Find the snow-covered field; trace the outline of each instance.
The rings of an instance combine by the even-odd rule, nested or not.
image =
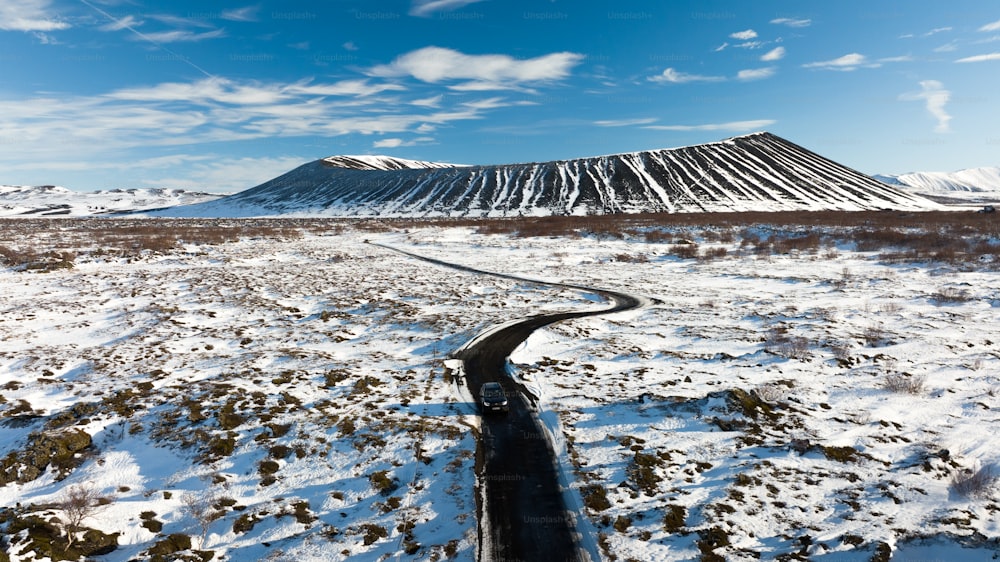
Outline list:
[[[27,530],[31,513],[66,518],[59,504],[76,485],[105,497],[80,526],[118,534],[118,549],[98,559],[123,561],[184,546],[213,552],[216,560],[476,559],[475,455],[476,414],[446,355],[491,325],[542,311],[603,307],[586,293],[453,271],[364,243],[367,239],[474,268],[633,293],[653,301],[639,310],[561,323],[537,333],[515,353],[513,374],[538,390],[576,503],[586,512],[584,531],[595,534],[603,556],[617,560],[766,559],[868,560],[880,549],[892,549],[894,559],[996,560],[1000,535],[1000,455],[994,438],[1000,427],[1000,282],[996,262],[891,262],[845,243],[783,254],[754,252],[738,235],[698,228],[654,238],[530,237],[479,234],[474,228],[444,227],[372,230],[339,224],[280,239],[253,237],[222,245],[189,244],[182,249],[127,258],[73,241],[74,267],[42,273],[0,269],[0,470],[5,548],[13,560],[32,559]],[[50,441],[76,430],[86,432],[93,444],[62,457],[29,481],[25,468]],[[681,238],[697,241],[712,259],[683,258]],[[27,232],[20,243],[53,240]]]

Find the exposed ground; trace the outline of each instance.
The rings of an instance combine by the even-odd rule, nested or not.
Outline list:
[[[896,558],[994,559],[1000,534],[995,435],[1000,426],[998,237],[993,217],[968,215],[775,217],[768,223],[719,215],[697,223],[636,222],[612,228],[601,218],[573,226],[557,220],[464,224],[285,222],[193,223],[70,221],[4,222],[0,243],[6,266],[0,273],[0,459],[6,484],[0,487],[4,548],[15,561],[41,557],[66,545],[38,538],[50,519],[49,536],[65,535],[71,486],[89,486],[105,499],[74,527],[77,546],[100,547],[90,529],[115,537],[117,548],[98,559],[123,560],[165,552],[211,551],[216,559],[472,559],[476,557],[474,451],[479,419],[447,355],[485,327],[529,314],[603,306],[580,292],[454,272],[362,243],[366,237],[483,269],[646,295],[658,303],[642,310],[562,323],[540,331],[515,352],[516,380],[540,394],[541,417],[568,474],[581,532],[596,539],[602,557],[621,560],[762,559],[865,560],[889,550]]]

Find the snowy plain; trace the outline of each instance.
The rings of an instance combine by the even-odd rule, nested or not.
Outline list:
[[[765,559],[869,560],[883,542],[897,559],[994,560],[998,555],[1000,492],[995,484],[964,496],[954,484],[968,470],[985,474],[1000,467],[995,435],[1000,428],[1000,280],[996,263],[891,262],[846,244],[785,254],[757,254],[734,237],[703,229],[675,230],[661,242],[585,235],[569,238],[485,234],[472,227],[364,228],[349,222],[280,239],[248,238],[222,245],[190,244],[175,250],[125,257],[75,246],[75,267],[43,273],[0,269],[0,457],[22,450],[33,432],[48,431],[59,418],[92,435],[93,446],[63,481],[50,471],[33,481],[0,486],[0,504],[59,516],[51,506],[71,485],[87,483],[111,499],[84,524],[118,536],[119,548],[100,560],[131,560],[171,533],[190,534],[194,548],[213,551],[215,560],[476,560],[475,437],[478,419],[450,353],[490,326],[540,312],[605,307],[589,293],[461,272],[428,264],[367,243],[374,241],[461,265],[534,279],[609,289],[646,297],[651,303],[639,310],[564,322],[536,333],[512,357],[512,375],[536,390],[571,489],[567,495],[587,516],[582,525],[609,560]],[[691,259],[676,252],[679,240],[721,250],[714,259]],[[207,500],[216,511],[204,526],[191,507],[191,498]],[[30,232],[15,244],[65,244],[56,231],[49,239]],[[65,416],[81,402],[98,405],[85,416]],[[11,560],[31,560],[31,554],[11,547]],[[163,524],[159,532],[144,524],[150,517]],[[23,534],[4,539],[24,545]]]

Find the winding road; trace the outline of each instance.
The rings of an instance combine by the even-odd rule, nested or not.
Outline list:
[[[507,393],[510,410],[507,414],[483,415],[481,438],[478,443],[476,468],[479,485],[479,558],[481,562],[518,560],[555,562],[562,561],[588,561],[590,557],[582,546],[576,523],[577,514],[566,508],[559,478],[559,467],[553,447],[537,416],[536,398],[507,374],[508,356],[537,329],[563,320],[622,311],[642,306],[643,300],[626,294],[580,286],[546,282],[479,270],[430,258],[381,244],[376,245],[425,261],[471,273],[495,276],[548,286],[574,289],[597,294],[611,301],[614,305],[604,309],[547,314],[532,316],[477,337],[453,355],[463,361],[468,388],[478,403],[480,386],[486,382],[499,382]]]

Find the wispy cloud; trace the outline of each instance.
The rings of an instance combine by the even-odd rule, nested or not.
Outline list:
[[[656,122],[657,118],[635,118],[633,119],[609,120],[603,120],[595,121],[594,124],[601,127],[621,127],[643,125],[648,125]]]
[[[99,30],[108,32],[112,32],[135,28],[142,26],[144,22],[132,15],[129,15],[112,21],[99,27]]]
[[[141,39],[151,41],[158,44],[163,44],[183,42],[197,42],[224,37],[226,32],[220,28],[213,30],[199,33],[186,30],[175,30],[149,33],[145,33],[141,36],[136,38],[136,40]]]
[[[988,53],[990,54],[973,55],[975,56],[965,57],[957,60],[954,62],[962,63],[985,62],[992,61],[996,61],[1000,60],[1000,53]]]
[[[783,25],[798,28],[810,26],[812,22],[811,19],[803,18],[778,18],[770,20],[770,24]]]
[[[880,66],[880,63],[873,63],[868,60],[866,56],[858,53],[851,53],[831,60],[808,63],[803,65],[804,68],[814,68],[841,71],[852,71],[862,67],[873,68]]]
[[[726,80],[721,76],[712,76],[691,74],[680,72],[672,68],[667,68],[661,74],[648,77],[647,79],[652,82],[681,83],[696,82],[700,81],[705,82],[716,82]]]
[[[734,121],[730,122],[694,125],[650,125],[642,128],[653,130],[676,131],[715,131],[742,132],[760,130],[775,124],[776,120],[764,119],[761,120]]]
[[[936,80],[926,80],[919,83],[921,90],[920,92],[911,92],[900,95],[900,99],[906,101],[925,101],[925,106],[927,110],[938,122],[934,132],[943,133],[950,132],[949,122],[953,118],[947,112],[945,107],[950,98],[950,92],[946,90],[941,82]]]
[[[983,32],[989,32],[1000,31],[1000,20],[984,25],[977,30]]]
[[[410,11],[410,15],[421,17],[427,17],[437,12],[450,11],[463,7],[467,5],[484,1],[485,0],[413,0]]]
[[[781,46],[775,48],[761,56],[760,60],[763,61],[768,62],[781,60],[785,56],[786,52],[785,48]]]
[[[59,20],[51,14],[50,0],[6,0],[0,3],[0,30],[13,31],[40,32],[60,30],[69,28],[70,24]]]
[[[764,67],[766,68],[740,70],[737,75],[737,79],[743,81],[749,81],[765,79],[773,76],[776,72],[776,67]]]
[[[221,11],[221,15],[222,19],[241,22],[252,22],[258,20],[257,14],[261,6],[255,5]]]
[[[422,82],[431,83],[454,81],[466,81],[451,87],[458,90],[473,91],[516,89],[525,85],[558,81],[570,75],[571,70],[585,59],[585,55],[568,52],[559,52],[528,59],[519,59],[503,54],[469,55],[451,49],[430,46],[401,55],[389,64],[376,66],[368,70],[369,76],[382,77],[412,77]]]
[[[735,39],[744,41],[756,38],[758,36],[757,32],[752,29],[747,29],[747,30],[731,33],[729,37]]]
[[[913,33],[908,33],[900,36],[900,38],[913,38],[918,37],[925,38],[941,33],[948,32],[953,30],[953,28],[949,26],[950,27],[941,27],[932,29],[924,33],[918,35]]]

